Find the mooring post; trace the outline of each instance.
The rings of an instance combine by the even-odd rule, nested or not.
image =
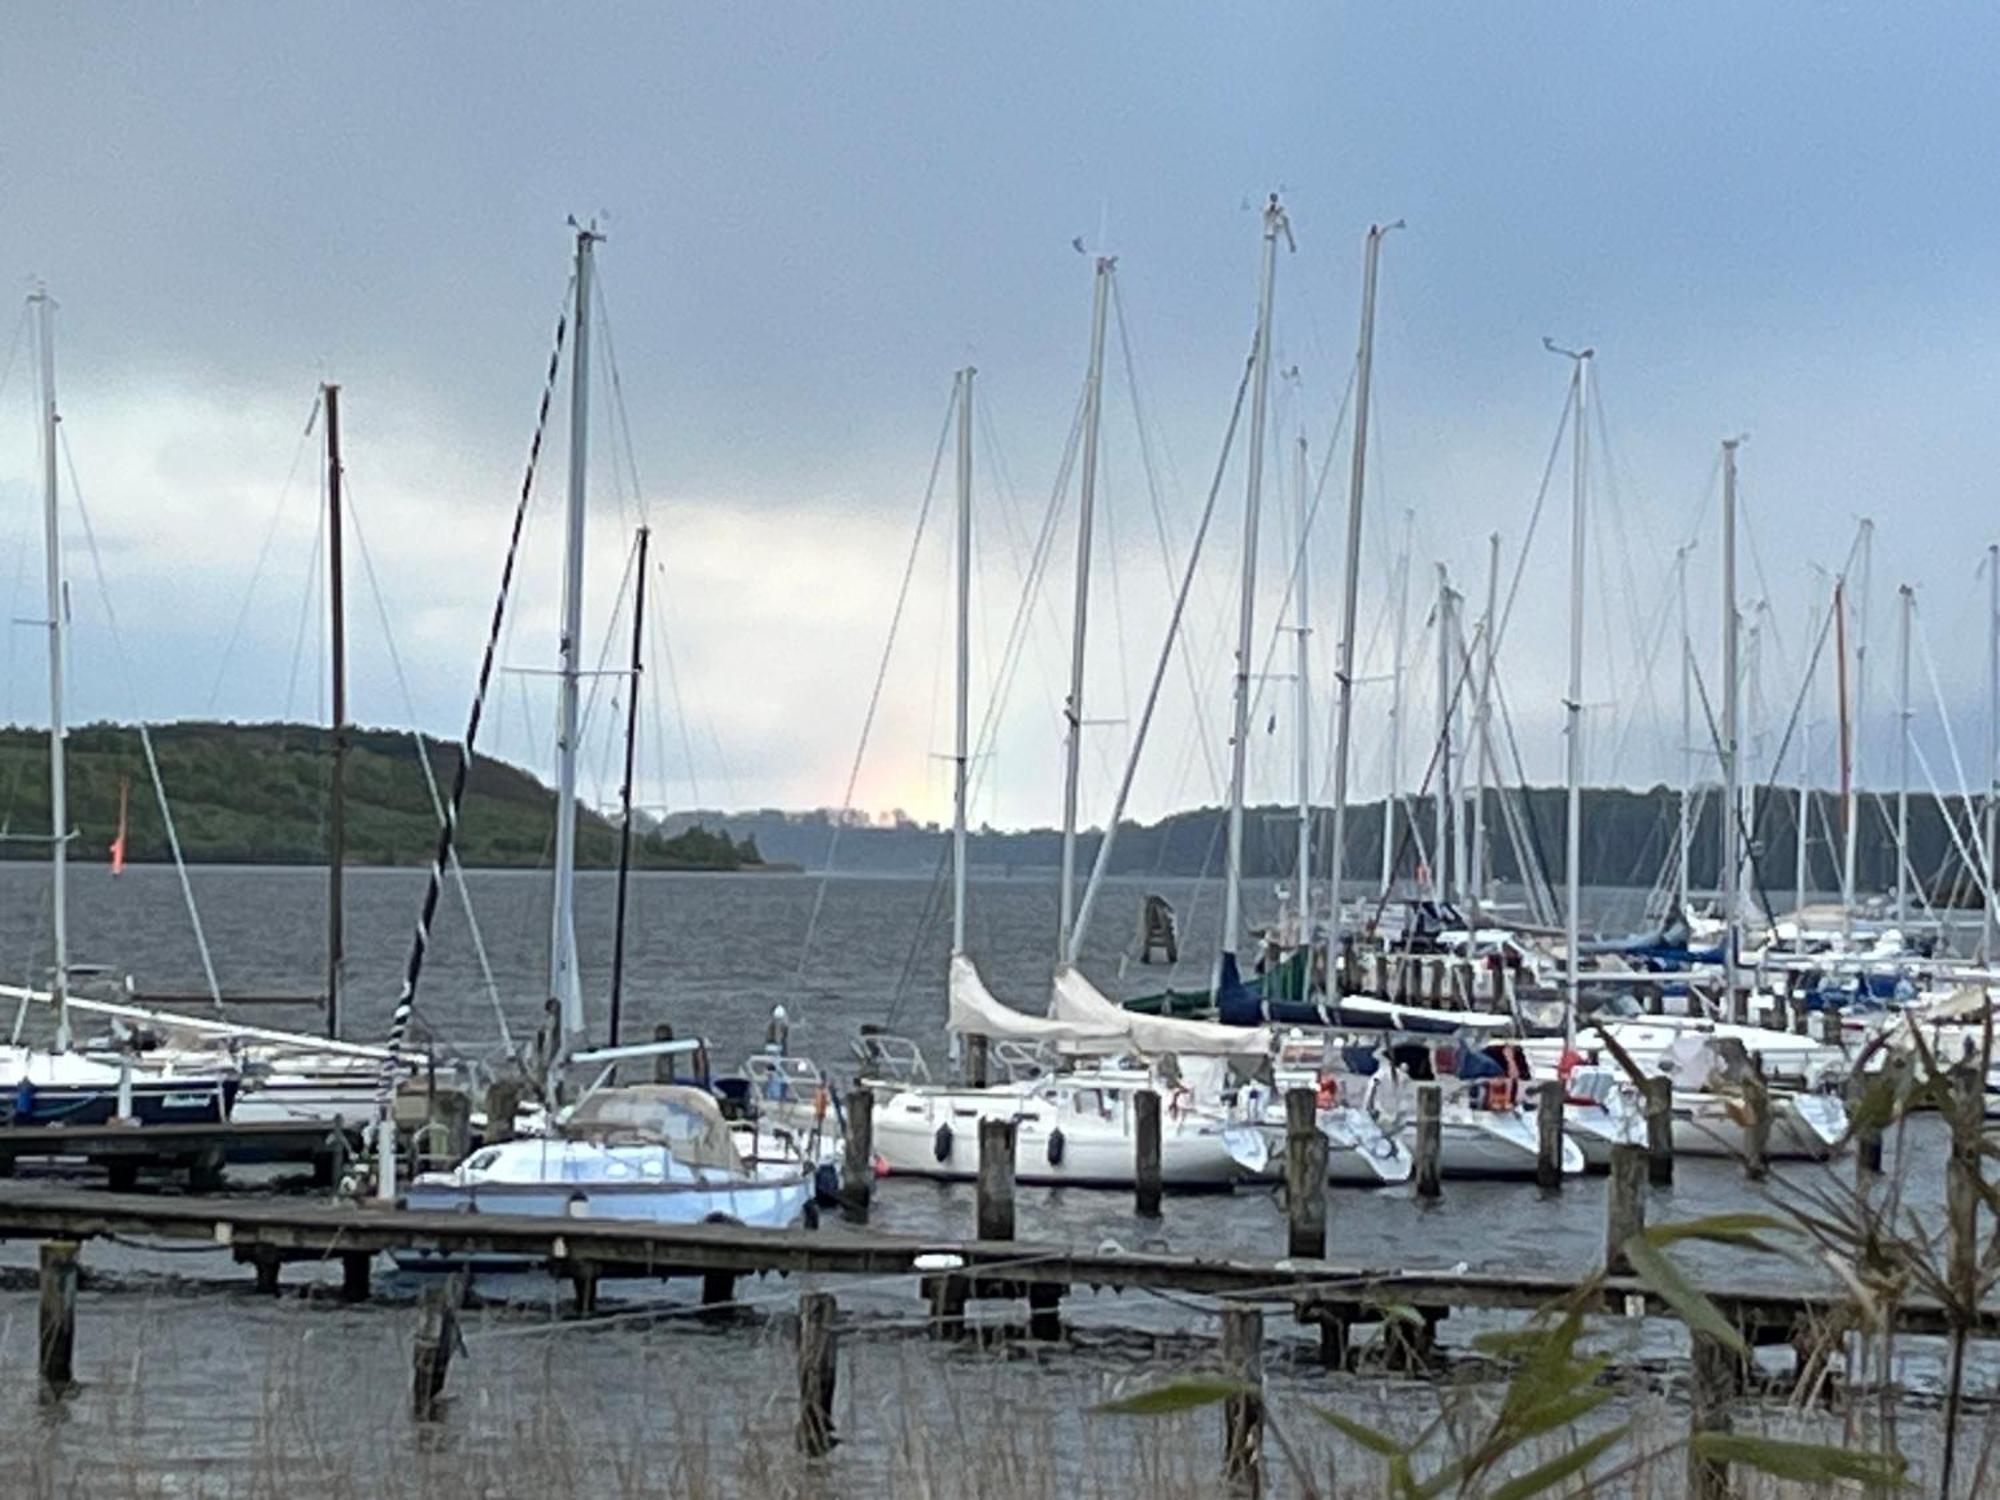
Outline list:
[[[1830,1047],[1844,1047],[1844,1042],[1840,1012],[1827,1005],[1818,1012],[1819,1031],[1818,1039],[1822,1045]]]
[[[800,1297],[797,1339],[797,1367],[800,1411],[797,1429],[797,1446],[806,1457],[817,1458],[826,1455],[836,1443],[833,1418],[837,1371],[836,1299],[829,1293],[806,1292]]]
[[[1631,1270],[1624,1247],[1631,1238],[1643,1232],[1645,1225],[1643,1189],[1646,1177],[1648,1153],[1645,1148],[1621,1143],[1611,1149],[1605,1233],[1605,1267],[1609,1274],[1626,1274]]]
[[[964,1062],[967,1082],[972,1088],[984,1088],[988,1081],[988,1039],[982,1035],[972,1035],[965,1038]]]
[[[672,1084],[675,1079],[676,1057],[672,1054],[655,1054],[653,1061],[654,1082],[658,1084]],[[674,1027],[669,1023],[656,1023],[653,1032],[653,1038],[656,1043],[673,1041],[675,1037]]]
[[[734,1310],[736,1277],[733,1273],[721,1270],[709,1270],[703,1273],[700,1318],[708,1322],[728,1321]]]
[[[427,1422],[437,1418],[451,1362],[459,1343],[457,1316],[465,1296],[467,1284],[465,1272],[453,1272],[442,1283],[426,1292],[421,1302],[419,1328],[413,1347],[412,1412],[414,1419]]]
[[[1420,1199],[1437,1199],[1441,1192],[1440,1163],[1442,1090],[1437,1082],[1425,1082],[1417,1086],[1415,1133],[1415,1192]]]
[[[203,1147],[189,1164],[189,1181],[190,1191],[198,1194],[216,1191],[223,1185],[226,1163],[226,1156],[220,1144]]]
[[[1763,1181],[1768,1173],[1768,1152],[1772,1105],[1767,1084],[1763,1076],[1761,1055],[1753,1054],[1751,1075],[1744,1081],[1743,1094],[1748,1119],[1743,1128],[1744,1160],[1747,1178],[1754,1181]]]
[[[256,1292],[263,1295],[276,1296],[280,1294],[280,1276],[283,1262],[279,1254],[272,1249],[260,1247],[252,1253],[251,1259],[255,1275]]]
[[[1561,1190],[1563,1177],[1565,1088],[1561,1080],[1551,1079],[1539,1083],[1536,1111],[1538,1132],[1536,1178],[1538,1187],[1544,1191]]]
[[[39,1370],[43,1395],[59,1395],[72,1384],[79,1246],[74,1240],[46,1240],[40,1246],[39,1301],[40,1342],[39,1347]]]
[[[1012,1240],[1015,1235],[1015,1126],[1012,1120],[982,1119],[979,1123],[979,1159],[977,1185],[977,1238],[984,1240]]]
[[[1224,1452],[1223,1475],[1225,1488],[1232,1496],[1255,1500],[1261,1495],[1261,1455],[1263,1431],[1262,1366],[1263,1314],[1258,1308],[1230,1305],[1221,1312],[1221,1363],[1226,1376],[1241,1383],[1247,1389],[1224,1400]]]
[[[1060,1309],[1064,1290],[1061,1285],[1051,1282],[1033,1282],[1026,1288],[1029,1311],[1029,1334],[1032,1339],[1045,1342],[1056,1342],[1062,1338]]]
[[[1317,1126],[1317,1101],[1314,1089],[1299,1087],[1286,1091],[1286,1179],[1289,1257],[1323,1259],[1326,1251],[1327,1144]]]
[[[341,1300],[348,1303],[359,1303],[367,1300],[370,1294],[373,1254],[368,1252],[344,1252],[341,1257],[342,1269]]]
[[[1856,1187],[1865,1192],[1882,1175],[1883,1147],[1883,1133],[1879,1125],[1871,1123],[1856,1130]]]
[[[963,1275],[945,1274],[928,1278],[923,1285],[929,1299],[930,1325],[929,1330],[932,1337],[940,1339],[956,1339],[965,1332],[965,1309],[969,1292],[969,1282]]]
[[[1691,1339],[1690,1414],[1691,1437],[1704,1433],[1730,1432],[1729,1405],[1736,1392],[1740,1375],[1736,1352],[1710,1334],[1694,1332]],[[1731,1494],[1727,1464],[1704,1457],[1691,1440],[1688,1451],[1687,1490],[1689,1500],[1727,1500]]]
[[[1135,1188],[1135,1211],[1139,1217],[1159,1217],[1161,1210],[1161,1157],[1162,1145],[1161,1100],[1157,1091],[1149,1088],[1139,1091],[1134,1098]]]
[[[1672,1097],[1672,1080],[1663,1075],[1645,1078],[1642,1086],[1646,1121],[1648,1180],[1655,1187],[1671,1186],[1674,1176]]]
[[[580,1318],[594,1315],[597,1307],[599,1276],[599,1268],[594,1262],[584,1259],[572,1259],[568,1266],[573,1295],[573,1314]]]
[[[491,1084],[486,1093],[485,1108],[486,1122],[483,1140],[488,1145],[502,1143],[514,1139],[515,1125],[524,1091],[524,1081],[514,1078],[502,1078]]]
[[[840,1194],[843,1216],[851,1222],[864,1225],[869,1218],[873,1179],[872,1090],[862,1084],[851,1091],[846,1102]]]

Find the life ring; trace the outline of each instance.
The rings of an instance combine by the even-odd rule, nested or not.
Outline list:
[[[950,1158],[953,1144],[953,1136],[950,1124],[946,1122],[940,1124],[934,1136],[933,1147],[934,1158],[940,1164],[944,1164]]]
[[[1051,1132],[1047,1139],[1046,1150],[1047,1161],[1051,1166],[1060,1167],[1063,1161],[1066,1147],[1066,1139],[1062,1130],[1058,1128]]]

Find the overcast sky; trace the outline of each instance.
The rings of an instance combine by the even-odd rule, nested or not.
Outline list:
[[[1408,219],[1384,253],[1355,760],[1363,794],[1384,784],[1390,591],[1405,509],[1414,510],[1409,779],[1428,756],[1436,647],[1421,639],[1440,561],[1479,613],[1491,530],[1514,569],[1563,404],[1568,368],[1540,340],[1596,347],[1608,446],[1593,476],[1589,741],[1592,779],[1642,782],[1679,773],[1677,644],[1642,670],[1671,598],[1673,549],[1695,536],[1694,634],[1711,690],[1717,662],[1715,445],[1744,432],[1745,603],[1764,625],[1761,742],[1770,755],[1798,689],[1808,615],[1864,515],[1876,517],[1864,773],[1886,771],[1894,732],[1895,585],[1919,590],[1918,708],[1927,765],[1957,785],[1929,691],[1929,649],[1973,780],[1985,745],[1983,547],[2000,535],[2000,195],[1993,82],[2000,14],[1980,5],[1409,6],[35,6],[15,9],[0,57],[0,270],[22,298],[41,277],[58,300],[60,405],[123,643],[116,647],[74,504],[66,499],[76,718],[314,716],[323,704],[313,443],[301,438],[319,381],[341,382],[352,502],[411,698],[394,672],[364,568],[349,563],[355,716],[461,731],[569,263],[568,214],[603,216],[602,283],[633,447],[628,466],[605,389],[593,437],[589,653],[625,650],[613,606],[642,493],[678,690],[647,710],[647,798],[670,806],[840,803],[957,366],[978,366],[975,684],[982,718],[1085,370],[1092,253],[1115,253],[1138,400],[1114,329],[1092,615],[1086,813],[1106,810],[1251,337],[1262,199],[1281,190],[1298,240],[1278,266],[1277,381],[1258,599],[1261,673],[1293,557],[1290,445],[1334,470],[1309,549],[1318,753],[1323,758],[1346,494],[1334,419],[1353,356],[1362,237],[1370,220]],[[1134,803],[1145,814],[1218,796],[1245,490],[1238,450]],[[855,799],[941,815],[950,733],[948,463]],[[1067,510],[979,787],[978,816],[1020,825],[1056,817],[1074,511]],[[1569,489],[1559,464],[1503,648],[1501,673],[1528,774],[1559,777]],[[12,619],[42,610],[30,353],[14,336],[0,411],[0,577]],[[507,664],[552,666],[565,429],[546,451]],[[546,769],[552,710],[546,678],[509,673],[487,747]],[[1254,793],[1288,795],[1295,712],[1284,636],[1255,724]],[[40,722],[45,684],[34,630],[15,625],[5,651],[4,714]],[[609,795],[609,700],[599,700],[586,792]],[[1830,668],[1816,696],[1818,777],[1829,780]],[[1156,523],[1137,420],[1144,419],[1159,486]]]

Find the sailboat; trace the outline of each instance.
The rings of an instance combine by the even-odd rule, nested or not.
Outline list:
[[[745,1161],[712,1092],[694,1082],[622,1086],[615,1081],[620,1062],[705,1055],[705,1046],[693,1038],[589,1049],[574,918],[575,862],[587,470],[588,405],[594,250],[601,237],[594,227],[578,226],[575,241],[569,471],[559,667],[558,800],[548,1002],[549,1025],[543,1036],[543,1126],[538,1134],[482,1146],[449,1170],[418,1174],[406,1195],[409,1207],[628,1218],[682,1224],[720,1219],[779,1228],[811,1214],[816,1185],[813,1167],[801,1157]],[[394,1022],[393,1054],[407,1020],[473,746],[470,731],[462,748],[461,765]],[[386,1117],[378,1127],[378,1194],[394,1195],[393,1132]],[[471,727],[475,732],[493,650],[491,639]],[[579,1092],[572,1084],[576,1076],[589,1077]]]
[[[68,1000],[72,976],[67,931],[67,848],[71,837],[66,794],[65,681],[66,583],[62,568],[57,449],[58,439],[54,344],[54,302],[44,288],[31,294],[39,347],[41,394],[40,453],[42,465],[50,711],[50,834],[52,966],[48,996],[54,1015],[53,1047],[0,1046],[0,1120],[16,1125],[97,1124],[120,1118],[141,1123],[210,1123],[227,1119],[236,1096],[237,1078],[225,1074],[137,1075],[127,1061],[113,1062],[83,1054],[74,1048]]]

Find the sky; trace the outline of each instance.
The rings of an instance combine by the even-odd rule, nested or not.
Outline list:
[[[1082,801],[1087,822],[1110,809],[1248,351],[1257,308],[1261,203],[1279,191],[1297,243],[1277,255],[1271,408],[1256,579],[1251,795],[1291,797],[1300,724],[1324,795],[1347,498],[1348,434],[1336,421],[1354,357],[1362,240],[1370,222],[1407,221],[1385,241],[1363,531],[1353,763],[1357,796],[1387,785],[1397,561],[1411,512],[1403,785],[1422,778],[1435,731],[1437,565],[1480,618],[1496,531],[1510,612],[1497,666],[1521,771],[1560,779],[1572,488],[1565,447],[1527,543],[1571,372],[1541,341],[1596,349],[1586,532],[1585,776],[1636,785],[1684,774],[1674,552],[1690,541],[1690,631],[1706,690],[1719,691],[1717,444],[1740,433],[1752,767],[1797,776],[1776,754],[1796,702],[1815,723],[1807,773],[1831,784],[1832,657],[1801,697],[1808,642],[1847,566],[1863,780],[1883,788],[1896,756],[1897,585],[1916,589],[1912,723],[1922,772],[1947,788],[1985,779],[1985,546],[2000,538],[2000,189],[1992,83],[2000,14],[1969,4],[1418,5],[40,6],[16,12],[0,63],[0,279],[57,298],[59,406],[84,511],[64,479],[72,719],[313,717],[326,711],[316,386],[342,385],[353,713],[361,722],[462,733],[570,264],[570,216],[599,221],[603,301],[591,444],[585,655],[614,667],[626,649],[625,566],[639,520],[654,528],[641,798],[658,807],[842,806],[936,818],[949,810],[952,461],[929,483],[957,368],[974,365],[974,817],[1008,827],[1058,817],[1078,485],[1069,483],[1037,593],[1020,601],[1087,370],[1093,256],[1117,256],[1090,581]],[[1247,488],[1242,440],[1231,455],[1129,808],[1145,816],[1221,797]],[[568,387],[560,381],[484,747],[545,771],[550,764]],[[0,405],[0,578],[10,620],[45,618],[31,354],[9,313]],[[0,665],[0,717],[45,721],[41,631],[13,624]],[[620,678],[594,677],[584,795],[612,796]],[[1309,706],[1298,707],[1288,591],[1305,558]],[[1301,435],[1319,504],[1301,549],[1292,472]],[[1861,517],[1876,523],[1865,590],[1850,550]],[[883,658],[907,559],[909,596]]]

